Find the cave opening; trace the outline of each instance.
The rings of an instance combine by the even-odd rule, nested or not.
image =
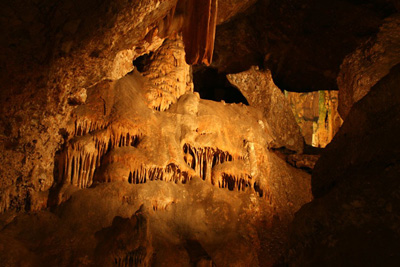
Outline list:
[[[199,93],[201,98],[204,99],[216,101],[224,101],[227,103],[242,103],[246,105],[250,105],[247,100],[239,90],[230,83],[226,77],[226,73],[220,73],[217,69],[206,67],[193,67],[193,75],[194,91]]]

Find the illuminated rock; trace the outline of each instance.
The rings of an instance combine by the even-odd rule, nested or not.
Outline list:
[[[278,148],[285,147],[288,149],[301,153],[303,149],[303,145],[304,141],[291,109],[287,100],[282,92],[274,83],[272,79],[271,72],[268,70],[262,71],[253,66],[250,70],[236,74],[231,74],[227,75],[228,80],[240,90],[246,98],[250,105],[260,109],[268,122],[272,136],[274,140],[273,147]]]

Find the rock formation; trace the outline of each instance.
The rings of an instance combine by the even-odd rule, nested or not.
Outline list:
[[[158,108],[159,99],[149,99],[147,85],[155,80],[136,71],[117,81],[104,81],[89,89],[86,102],[75,109],[64,133],[66,143],[57,156],[57,179],[51,190],[49,202],[56,215],[51,215],[46,211],[38,213],[41,227],[48,228],[57,236],[68,230],[73,240],[68,249],[77,255],[72,258],[62,251],[66,248],[61,245],[55,252],[47,252],[36,246],[37,253],[31,256],[38,262],[50,262],[55,265],[64,265],[71,260],[74,265],[97,263],[106,266],[113,264],[123,266],[132,261],[136,267],[152,263],[175,264],[175,257],[184,263],[210,260],[217,265],[259,265],[261,256],[263,261],[274,262],[279,255],[271,252],[260,242],[268,242],[273,249],[282,248],[281,241],[285,239],[285,230],[295,211],[311,199],[309,187],[309,175],[292,167],[268,150],[272,140],[267,119],[257,109],[243,105],[201,100],[197,94],[190,91],[181,96],[175,95],[178,100],[163,112]],[[21,229],[12,222],[4,232],[13,239],[33,247],[34,237],[28,235],[22,240],[18,237]],[[48,216],[55,216],[65,224],[67,229],[62,231],[58,223],[52,227]],[[8,251],[19,248],[11,246],[2,251],[4,262],[13,262],[14,258],[6,256]],[[245,251],[246,256],[231,257],[235,250]],[[170,42],[168,39],[155,55],[159,55]],[[177,87],[164,87],[172,96]],[[199,259],[191,254],[206,253]],[[159,79],[167,84],[172,75],[165,79]],[[45,240],[52,237],[48,234],[42,233]],[[157,73],[164,73],[166,68],[159,68]],[[70,233],[79,228],[79,235]],[[185,63],[182,56],[178,66]],[[48,240],[50,246],[55,245],[52,240]],[[164,98],[164,94],[159,94],[158,98]],[[233,241],[236,245],[228,248]],[[141,215],[133,215],[137,210]]]
[[[341,70],[338,77],[339,97],[339,111],[342,117],[346,117],[354,103],[360,100],[369,92],[370,88],[378,82],[382,78],[387,75],[392,67],[400,62],[400,15],[396,14],[387,18],[381,27],[377,36],[368,41],[351,54],[347,56],[341,66]]]
[[[274,140],[273,144],[274,148],[279,148],[283,147],[301,153],[303,149],[303,145],[304,141],[300,133],[300,129],[296,122],[292,112],[291,112],[289,104],[280,89],[273,82],[271,73],[269,70],[265,71],[260,71],[257,67],[253,67],[249,70],[238,74],[231,74],[227,76],[228,80],[234,85],[239,88],[248,101],[250,105],[258,108],[263,111],[263,115],[269,122]]]
[[[186,0],[185,13],[185,21],[183,27],[183,36],[185,44],[186,54],[186,62],[191,65],[195,64],[204,63],[207,65],[211,64],[213,54],[215,34],[217,20],[218,0]]]

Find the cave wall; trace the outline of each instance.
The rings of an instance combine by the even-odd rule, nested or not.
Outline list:
[[[397,252],[400,245],[398,221],[399,207],[399,140],[399,87],[400,69],[398,64],[380,81],[376,84],[364,98],[354,105],[343,125],[331,143],[329,144],[315,167],[312,179],[312,190],[316,199],[301,209],[292,224],[293,228],[287,262],[293,266],[316,266],[328,263],[332,266],[345,265],[365,265],[374,266],[381,265],[392,266],[397,265],[400,259]]]
[[[16,211],[42,208],[46,206],[46,193],[54,182],[53,175],[55,153],[63,142],[62,132],[74,106],[85,101],[86,89],[105,79],[118,79],[133,69],[132,59],[142,54],[155,49],[161,45],[162,39],[157,36],[157,23],[163,23],[163,19],[176,4],[176,1],[142,1],[138,2],[112,1],[57,2],[57,4],[28,2],[4,3],[2,22],[5,37],[1,44],[3,48],[1,54],[2,70],[1,81],[3,85],[1,99],[2,106],[1,115],[2,129],[1,156],[1,192],[2,212],[9,210]]]

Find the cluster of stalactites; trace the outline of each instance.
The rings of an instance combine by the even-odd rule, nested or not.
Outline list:
[[[183,149],[184,155],[184,159],[188,166],[194,170],[196,174],[204,180],[220,188],[225,188],[231,191],[244,191],[255,192],[259,197],[263,197],[272,202],[270,191],[264,184],[256,181],[246,169],[247,169],[245,162],[248,157],[239,155],[233,155],[226,151],[211,147],[195,147],[188,144],[184,144]]]
[[[270,192],[264,188],[261,188],[260,184],[254,181],[251,176],[245,173],[234,174],[230,174],[223,172],[217,175],[213,174],[212,184],[221,188],[227,188],[231,191],[244,191],[242,192],[250,191],[254,191],[259,197],[263,197],[269,200],[270,203],[272,203],[272,200]]]
[[[147,266],[146,261],[147,252],[145,247],[140,246],[139,248],[131,252],[127,253],[122,257],[115,257],[114,260],[114,266],[121,267],[145,266]]]
[[[139,136],[128,133],[122,133],[117,135],[111,134],[108,138],[104,138],[100,133],[96,134],[92,134],[88,136],[77,137],[74,141],[69,143],[61,156],[59,163],[59,183],[66,184],[70,184],[82,188],[86,188],[92,185],[95,171],[100,167],[102,158],[107,152],[116,147],[132,146],[136,147],[139,141]]]
[[[142,165],[138,168],[129,172],[128,181],[131,184],[142,184],[148,181],[155,181],[159,180],[160,181],[172,182],[179,183],[177,182],[185,183],[191,179],[191,175],[187,171],[183,171],[174,164],[168,164],[165,168],[157,167],[146,167]]]
[[[73,136],[83,136],[91,132],[104,129],[109,125],[103,121],[97,120],[75,120],[75,123],[73,129],[70,134]]]
[[[220,150],[216,148],[210,147],[195,147],[188,144],[184,144],[183,149],[184,155],[184,159],[187,164],[190,168],[194,169],[198,176],[205,180],[211,181],[211,176],[212,168],[219,164],[229,161],[233,161],[234,157],[229,152]],[[236,159],[242,159],[239,155]]]

